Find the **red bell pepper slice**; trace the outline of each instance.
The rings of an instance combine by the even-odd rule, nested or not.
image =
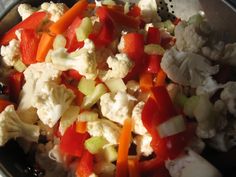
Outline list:
[[[23,29],[21,32],[20,50],[22,55],[22,62],[27,65],[28,65],[38,62],[36,61],[36,57],[39,41],[39,37],[34,29]]]
[[[9,101],[4,99],[0,99],[0,113],[9,105],[14,104]]]
[[[89,137],[89,134],[87,133],[81,134],[76,132],[76,126],[74,123],[73,125],[66,129],[65,133],[64,134],[61,138],[60,146],[61,152],[65,154],[74,156],[79,157],[81,157],[84,151],[84,144],[85,140]]]
[[[159,44],[161,43],[161,39],[160,30],[157,28],[153,27],[149,27],[148,29],[147,36],[147,44]]]
[[[75,29],[79,27],[81,23],[82,20],[80,16],[76,17],[72,23],[68,28],[65,33],[66,41],[67,39],[66,47],[68,52],[72,52],[79,48],[82,48],[84,44],[84,42],[79,42],[76,37]]]
[[[163,56],[157,55],[148,55],[147,60],[147,71],[153,74],[157,74],[160,70],[160,64],[162,57]]]
[[[10,74],[8,78],[8,84],[10,100],[15,103],[17,103],[19,98],[20,92],[24,83],[24,77],[23,73],[19,72],[14,72]]]
[[[0,45],[7,45],[12,39],[16,39],[15,31],[19,29],[32,29],[36,30],[42,24],[43,20],[45,20],[47,16],[47,13],[45,12],[36,12],[21,22],[16,25],[3,35],[0,40]]]
[[[144,37],[142,34],[136,33],[129,33],[123,36],[124,40],[124,47],[123,52],[127,54],[130,59],[134,62],[134,66],[132,70],[130,71],[126,77],[126,80],[137,78],[142,71],[143,71],[144,59]]]
[[[88,177],[93,173],[94,161],[93,163],[94,157],[89,151],[85,150],[83,153],[81,158],[78,163],[76,170],[76,176],[79,177]]]
[[[130,10],[127,14],[127,15],[135,17],[140,17],[141,13],[141,9],[136,5],[133,6],[133,8],[132,6]]]

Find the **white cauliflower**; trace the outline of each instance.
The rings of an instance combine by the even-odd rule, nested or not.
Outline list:
[[[37,8],[32,7],[30,4],[22,3],[24,4],[20,4],[18,7],[18,12],[22,19],[23,20],[24,20],[30,16],[35,12],[37,11]]]
[[[189,24],[185,21],[181,21],[175,28],[176,46],[177,49],[181,51],[198,52],[200,51],[203,46],[207,41],[207,38],[202,36],[199,33],[198,35],[198,30],[195,24]]]
[[[206,160],[195,152],[191,150],[188,150],[185,154],[181,156],[176,159],[172,160],[167,160],[165,164],[169,172],[171,177],[217,177],[222,177],[221,173],[211,164]]]
[[[204,80],[208,77],[212,75],[217,73],[219,71],[219,67],[218,65],[212,66],[211,65],[207,59],[200,55],[188,52],[178,51],[173,47],[171,49],[166,51],[162,59],[161,63],[161,67],[165,72],[169,78],[173,81],[186,86],[190,86],[194,88],[203,84]]]
[[[158,11],[157,4],[156,0],[141,0],[138,2],[138,6],[141,10],[141,14],[142,18],[145,22],[154,22],[161,21],[161,19],[157,12]]]
[[[231,43],[233,44],[226,44],[225,48],[224,49],[223,61],[224,61],[229,64],[235,66],[236,66],[236,43]]]
[[[132,68],[133,67],[133,63],[128,57],[126,54],[122,53],[123,54],[116,54],[116,56],[115,57],[109,56],[107,60],[108,67],[111,69],[107,71],[101,71],[100,78],[104,81],[114,78],[124,78]]]
[[[95,79],[97,75],[98,71],[97,69],[97,65],[95,53],[95,49],[94,45],[92,41],[88,39],[85,39],[84,43],[84,47],[79,50],[74,52],[74,53],[69,54],[67,53],[65,48],[60,48],[55,50],[51,52],[51,59],[53,64],[60,67],[61,70],[75,69],[76,70],[82,75],[83,75],[88,79]]]
[[[123,35],[121,37],[118,45],[117,48],[120,53],[122,53],[125,46],[125,43]]]
[[[95,121],[91,121],[87,122],[87,130],[91,137],[92,136],[101,136],[105,138],[110,144],[118,144],[118,142],[120,134],[121,129],[118,125],[114,123],[109,120],[103,119],[99,119]]]
[[[100,100],[100,104],[102,115],[111,120],[120,124],[123,124],[125,119],[129,118],[131,115],[132,109],[134,105],[135,98],[125,92],[120,92],[120,91],[115,94],[111,93],[107,93],[101,96]]]
[[[75,97],[72,91],[68,89],[63,85],[58,85],[54,83],[47,82],[41,87],[41,91],[36,93],[34,98],[33,99],[33,107],[37,108],[37,113],[39,118],[42,122],[50,127],[53,127],[57,122],[65,111],[68,109],[74,98]]]
[[[20,49],[20,42],[18,40],[14,39],[12,39],[7,46],[1,46],[1,52],[3,63],[7,66],[13,66],[17,60],[21,58]]]
[[[47,11],[51,16],[50,15],[50,20],[54,22],[58,21],[63,14],[65,13],[68,8],[67,7],[64,3],[55,3],[51,1],[52,2],[44,2],[43,5],[42,3],[40,7],[42,11]]]
[[[24,72],[25,84],[24,84],[20,94],[20,102],[17,109],[17,112],[24,122],[32,123],[36,122],[38,118],[37,115],[36,110],[33,106],[33,102],[32,101],[35,96],[36,93],[41,91],[41,89],[45,82],[54,82],[58,84],[61,73],[62,72],[55,68],[53,64],[49,63],[38,63],[34,64],[31,64]]]
[[[143,135],[147,133],[147,131],[142,122],[142,110],[144,106],[145,103],[142,101],[140,102],[134,106],[132,113],[132,114],[131,118],[135,121],[133,121],[134,123],[134,133],[141,135]]]
[[[153,150],[150,144],[152,140],[152,138],[150,134],[145,134],[143,135],[139,135],[134,138],[135,143],[137,146],[136,150],[138,155],[148,156],[152,154],[153,152]]]
[[[222,54],[224,50],[225,45],[223,41],[215,42],[215,41],[211,43],[214,43],[210,46],[204,46],[201,50],[202,54],[206,57],[212,60],[217,60],[221,59],[222,55]]]
[[[235,116],[236,118],[236,91],[235,93],[236,86],[236,82],[229,82],[225,84],[225,88],[224,89],[221,93],[220,97],[222,101],[224,101],[227,106],[229,112]]]
[[[9,139],[21,137],[29,141],[37,142],[40,133],[39,132],[39,127],[35,125],[25,123],[21,121],[15,110],[13,105],[8,105],[0,114],[0,146],[3,146]]]
[[[224,130],[217,132],[217,134],[212,138],[208,140],[207,139],[207,144],[211,147],[217,150],[225,152],[229,151],[231,149],[236,146],[236,122],[235,120],[231,120],[228,124],[226,128]]]

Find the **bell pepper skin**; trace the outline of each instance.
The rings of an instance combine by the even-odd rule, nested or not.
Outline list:
[[[149,27],[148,29],[147,36],[147,44],[159,44],[161,43],[161,39],[160,30],[157,28],[153,27]]]
[[[76,169],[76,177],[88,177],[93,173],[93,169],[94,163],[93,164],[94,157],[89,151],[85,150],[82,155],[82,156],[79,161]]]
[[[15,32],[19,29],[34,29],[36,31],[37,29],[47,17],[47,13],[45,12],[36,12],[21,22],[16,25],[3,35],[0,40],[0,45],[7,45],[12,39],[16,39],[17,38]]]
[[[147,58],[147,72],[154,74],[157,74],[160,70],[160,65],[162,57],[163,56],[157,55],[148,55]]]
[[[29,65],[37,62],[36,60],[36,56],[39,42],[40,38],[39,37],[34,29],[23,29],[21,33],[20,49],[22,56],[22,61],[25,65]]]
[[[84,151],[84,147],[83,145],[85,141],[89,136],[89,134],[87,133],[81,134],[76,132],[76,126],[74,123],[73,125],[66,129],[66,130],[63,136],[61,137],[60,148],[62,152],[63,153],[67,155],[75,156],[77,157],[81,157]]]

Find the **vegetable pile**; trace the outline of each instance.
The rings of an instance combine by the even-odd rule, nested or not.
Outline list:
[[[89,177],[95,176],[138,177],[144,176],[157,177],[218,177],[222,176],[218,170],[200,155],[206,144],[220,151],[228,151],[236,145],[236,96],[235,92],[236,84],[230,74],[236,63],[236,44],[227,44],[214,38],[213,31],[208,25],[203,13],[196,14],[186,21],[179,19],[162,21],[157,12],[158,7],[155,0],[140,0],[137,4],[129,3],[117,3],[111,0],[106,0],[94,3],[89,3],[85,0],[80,0],[70,8],[61,3],[45,2],[39,8],[32,7],[28,4],[20,4],[18,8],[22,21],[0,37],[1,53],[1,71],[0,79],[1,83],[0,114],[0,146],[4,146],[9,139],[16,139],[27,154],[31,154],[34,150],[36,165],[45,170],[45,176],[66,176]],[[48,165],[49,161],[55,165],[52,170]]]

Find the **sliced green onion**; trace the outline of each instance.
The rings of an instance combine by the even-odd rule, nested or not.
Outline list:
[[[104,5],[116,5],[115,1],[111,0],[103,0],[102,3]]]
[[[97,85],[94,90],[93,93],[87,96],[85,96],[81,105],[82,108],[87,109],[91,107],[99,100],[101,96],[107,92],[107,90],[104,84],[101,83]]]
[[[119,91],[126,91],[127,88],[124,82],[121,78],[113,78],[115,79],[110,79],[105,81],[106,86],[108,87],[111,92],[115,93]]]
[[[23,60],[18,59],[14,64],[14,69],[18,71],[18,72],[22,72],[27,68],[26,65],[21,61]]]
[[[86,140],[84,144],[86,149],[92,154],[96,154],[101,150],[102,150],[103,147],[106,143],[107,145],[107,143],[106,139],[100,136],[95,136],[93,137],[92,137]]]
[[[77,120],[79,113],[80,109],[79,106],[70,106],[67,110],[62,116],[60,120],[59,129],[60,133],[63,135],[67,128],[71,125]]]
[[[184,131],[186,130],[186,125],[184,119],[182,115],[177,115],[179,116],[176,116],[161,124],[157,127],[158,132],[161,138],[171,136]]]
[[[95,84],[97,83],[93,80],[84,78],[85,77],[82,77],[79,82],[78,87],[79,91],[83,93],[84,95],[88,95],[92,94],[95,89]]]
[[[174,103],[182,108],[183,108],[188,99],[188,97],[182,93],[177,93],[177,94],[174,99]]]
[[[60,34],[56,36],[53,43],[53,49],[64,48],[65,48],[66,44],[66,40],[64,36]]]
[[[76,32],[76,36],[78,41],[82,41],[86,39],[92,31],[93,29],[93,25],[91,19],[88,17],[84,17],[81,22],[80,26],[75,30]]]
[[[163,22],[164,26],[164,27],[169,33],[173,33],[175,28],[175,26],[172,22],[171,20],[167,20]]]
[[[161,45],[155,44],[147,44],[149,45],[145,45],[144,51],[149,55],[163,55],[165,53],[165,49],[160,46]]]
[[[91,111],[83,111],[83,112],[79,114],[79,121],[89,122],[90,121],[96,121],[98,118],[98,113]]]
[[[194,117],[194,116],[193,112],[198,103],[199,99],[199,96],[193,96],[189,98],[187,98],[189,99],[185,102],[183,112],[184,110],[184,114],[190,117]]]

